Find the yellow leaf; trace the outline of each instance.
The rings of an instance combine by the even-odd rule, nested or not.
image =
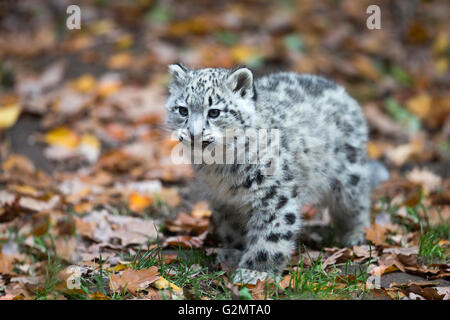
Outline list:
[[[120,263],[115,266],[111,268],[108,268],[108,271],[112,271],[117,272],[122,271],[127,269],[129,267],[125,264],[122,264]]]
[[[443,58],[438,59],[435,64],[435,68],[436,70],[439,74],[443,74],[447,72],[449,68],[449,64],[447,59],[443,57]]]
[[[77,91],[85,93],[93,90],[96,84],[96,79],[91,75],[87,74],[80,77],[76,80],[73,82],[73,86]]]
[[[8,128],[15,124],[17,120],[20,113],[20,108],[19,104],[15,103],[17,104],[12,104],[7,106],[1,107],[0,108],[0,129]]]
[[[383,148],[378,143],[371,141],[369,141],[367,145],[367,150],[369,158],[373,159],[377,159],[381,157],[383,154]]]
[[[100,148],[100,142],[98,139],[98,138],[91,134],[83,134],[81,140],[81,144],[84,144],[93,148],[98,149]]]
[[[125,52],[123,53],[119,53],[114,55],[109,58],[108,63],[108,67],[112,69],[118,69],[127,67],[131,63],[132,59],[132,57],[130,53]]]
[[[443,31],[439,33],[435,40],[433,44],[433,52],[436,54],[444,53],[447,49],[449,45],[449,40],[448,36],[445,31],[444,33]]]
[[[412,112],[418,116],[422,118],[426,117],[430,112],[431,110],[432,101],[431,97],[427,94],[426,93],[422,93],[407,100],[406,103],[407,108]]]
[[[92,23],[89,27],[92,32],[97,35],[104,35],[111,32],[111,31],[114,27],[114,23],[110,20],[104,19]]]
[[[134,192],[130,195],[129,200],[129,208],[133,211],[140,212],[144,209],[151,205],[153,203],[153,199],[151,197],[142,195]]]
[[[70,149],[76,148],[79,144],[80,140],[78,135],[70,129],[66,127],[58,127],[46,133],[45,138],[45,142],[51,145],[56,145],[64,147]]]
[[[182,291],[182,289],[174,284],[170,282],[164,278],[163,277],[159,277],[159,279],[153,283],[153,286],[160,290],[168,289],[170,288],[176,293],[181,293]]]
[[[254,49],[250,47],[244,46],[236,46],[231,49],[231,54],[234,61],[238,63],[245,63],[252,59],[252,58],[256,56],[256,53]]]
[[[125,34],[118,39],[116,43],[117,48],[122,49],[126,49],[130,47],[133,43],[133,37],[129,34]]]
[[[39,192],[34,187],[26,185],[11,185],[10,188],[18,193],[25,195],[34,196],[34,197],[38,196]]]

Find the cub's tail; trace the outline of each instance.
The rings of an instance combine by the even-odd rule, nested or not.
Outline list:
[[[370,175],[371,187],[373,188],[382,182],[389,180],[390,176],[388,169],[381,163],[377,161],[373,160],[370,160],[369,163],[370,171]]]

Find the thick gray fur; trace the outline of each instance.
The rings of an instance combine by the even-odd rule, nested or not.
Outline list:
[[[238,262],[239,281],[252,282],[256,271],[278,274],[283,270],[297,246],[297,236],[301,228],[300,212],[303,205],[308,204],[318,207],[328,207],[338,238],[343,245],[349,246],[362,243],[365,239],[364,228],[369,225],[370,193],[373,186],[389,177],[383,165],[368,160],[366,152],[368,129],[359,104],[345,92],[344,88],[323,77],[286,72],[273,74],[254,80],[251,72],[248,68],[228,69],[212,68],[191,70],[180,64],[168,66],[172,81],[169,88],[170,94],[166,106],[168,113],[168,123],[181,141],[191,143],[191,137],[215,145],[224,129],[280,129],[280,152],[272,175],[263,175],[264,169],[272,165],[273,158],[263,156],[257,164],[201,164],[193,165],[196,174],[210,194],[210,198],[214,211],[213,216],[218,235],[224,245],[227,260]],[[208,109],[220,109],[220,115],[214,119],[208,116]],[[189,116],[181,116],[179,106],[189,109]]]

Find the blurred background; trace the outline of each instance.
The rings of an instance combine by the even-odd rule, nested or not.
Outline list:
[[[168,64],[180,61],[193,68],[248,66],[258,75],[276,71],[292,71],[323,74],[342,84],[363,106],[371,127],[370,155],[375,158],[385,158],[394,168],[411,169],[410,162],[427,164],[440,176],[449,177],[450,102],[449,97],[449,1],[365,1],[199,1],[185,2],[149,0],[131,1],[74,1],[81,8],[81,29],[69,30],[65,23],[70,16],[65,10],[73,1],[3,1],[0,5],[0,76],[1,106],[15,105],[19,108],[25,128],[20,123],[10,128],[16,122],[2,124],[3,129],[9,128],[9,133],[2,133],[3,140],[9,139],[14,149],[33,157],[43,169],[49,170],[48,158],[28,152],[30,129],[47,130],[57,125],[66,124],[78,134],[102,132],[101,142],[107,147],[118,140],[108,131],[122,131],[122,142],[136,133],[136,119],[150,115],[155,117],[138,121],[156,124],[163,111],[159,109],[164,103]],[[371,3],[381,7],[381,29],[368,30],[366,9]],[[134,95],[143,94],[142,87],[155,88],[140,100],[142,108],[132,101]],[[119,110],[111,110],[111,100],[126,100],[114,102]]]
[[[200,191],[188,166],[177,166],[170,162],[170,153],[175,144],[164,129],[164,107],[168,85],[167,65],[179,61],[192,68],[249,66],[257,76],[277,71],[292,71],[320,74],[340,83],[360,102],[370,126],[369,157],[386,162],[393,178],[374,194],[374,198],[395,200],[399,206],[412,206],[422,202],[431,208],[426,214],[433,222],[450,215],[450,2],[445,0],[413,1],[335,0],[229,1],[207,0],[192,1],[46,0],[2,0],[0,4],[0,199],[0,243],[4,255],[17,256],[8,266],[13,267],[20,260],[17,255],[26,247],[45,262],[45,249],[31,240],[51,234],[59,255],[70,262],[84,261],[107,249],[127,250],[148,240],[143,234],[155,234],[144,221],[162,221],[175,218],[178,208],[189,211],[196,205],[197,219],[207,219],[209,212]],[[183,238],[187,246],[202,246],[205,239],[197,236],[209,225],[206,221],[179,221],[169,229],[169,236],[187,228],[194,238]],[[378,5],[381,10],[381,29],[369,30],[366,25],[368,5]],[[65,11],[73,3],[81,8],[81,29],[69,30],[65,24],[70,15]],[[131,220],[115,220],[111,216],[129,216],[135,224],[144,227],[141,234],[125,227]],[[99,216],[107,220],[109,228],[98,231]],[[74,232],[90,243],[68,239]],[[99,208],[107,208],[107,213],[98,214]],[[12,239],[22,239],[18,246]]]

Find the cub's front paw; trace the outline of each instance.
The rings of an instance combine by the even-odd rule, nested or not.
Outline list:
[[[267,279],[271,279],[275,281],[276,282],[280,282],[282,277],[278,274],[261,271],[254,270],[242,268],[238,268],[235,272],[232,279],[233,281],[232,282],[236,284],[248,284],[255,285],[259,281],[257,280],[263,281]]]
[[[236,284],[249,284],[256,285],[256,284],[258,280],[263,281],[268,278],[269,278],[269,274],[266,272],[242,268],[237,268],[232,278],[232,282]]]

